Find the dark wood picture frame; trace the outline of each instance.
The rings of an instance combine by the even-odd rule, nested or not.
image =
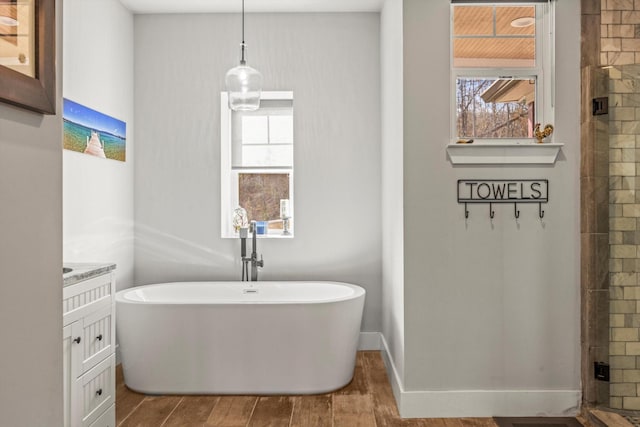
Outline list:
[[[0,66],[0,101],[19,107],[45,114],[56,114],[56,77],[55,62],[56,54],[55,50],[56,44],[55,19],[55,0],[35,0],[35,39],[36,77],[33,78],[4,66]]]

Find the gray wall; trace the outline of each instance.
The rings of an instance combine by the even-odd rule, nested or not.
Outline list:
[[[580,1],[574,0],[557,2],[555,140],[565,145],[555,166],[453,167],[448,160],[445,148],[449,138],[449,103],[449,43],[436,41],[449,40],[449,0],[404,0],[404,242],[405,264],[405,390],[580,390],[579,207],[579,104]],[[546,205],[544,221],[538,218],[537,206],[520,206],[521,218],[516,222],[511,205],[495,206],[496,218],[490,221],[487,206],[470,207],[470,218],[465,223],[464,208],[456,203],[456,179],[499,178],[511,179],[545,178],[550,180],[550,203]]]
[[[382,225],[383,247],[382,332],[391,358],[400,378],[404,376],[404,230],[403,159],[403,48],[402,44],[403,6],[402,0],[386,0],[381,15],[381,76],[382,110]]]
[[[117,264],[116,283],[119,290],[133,285],[134,245],[134,192],[133,53],[133,15],[119,1],[107,0],[64,0],[64,97],[126,122],[127,126],[126,162],[98,158],[69,150],[63,150],[63,187],[64,191],[63,254],[65,262],[113,262]],[[103,30],[96,31],[95,22],[100,22]]]
[[[62,387],[62,181],[61,115],[43,116],[0,103],[0,233],[1,237],[0,252],[0,335],[2,343],[0,356],[0,425],[13,427],[60,426],[63,418]],[[58,40],[61,33],[61,2],[57,2]],[[57,112],[62,107],[58,99]],[[58,83],[61,69],[58,65]],[[58,53],[62,49],[58,41]],[[59,53],[57,65],[62,57]]]
[[[292,14],[248,14],[246,20],[246,40],[248,44],[248,63],[264,73],[264,90],[294,90],[295,176],[295,238],[291,240],[260,240],[260,251],[264,256],[265,266],[260,275],[262,280],[338,280],[360,284],[368,291],[362,330],[381,331],[381,198],[379,13],[330,14]],[[236,14],[210,14],[206,15],[139,15],[135,17],[135,74],[136,158],[135,181],[136,258],[135,275],[137,284],[178,280],[238,280],[240,276],[239,241],[220,238],[220,127],[219,94],[224,88],[224,75],[239,59],[240,16]]]

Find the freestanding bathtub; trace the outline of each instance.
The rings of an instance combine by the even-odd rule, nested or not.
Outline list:
[[[185,282],[148,285],[126,289],[116,294],[117,332],[125,382],[128,387],[136,391],[153,394],[305,394],[322,393],[338,389],[350,382],[353,375],[365,294],[365,290],[356,285],[334,282]]]

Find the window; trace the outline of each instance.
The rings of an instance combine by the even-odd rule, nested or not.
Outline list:
[[[237,208],[244,208],[248,221],[265,221],[266,237],[293,237],[293,150],[294,146],[293,129],[293,96],[291,92],[263,92],[259,109],[255,111],[232,111],[228,108],[226,92],[221,94],[221,181],[222,189],[221,237],[238,237],[237,220],[233,226]]]
[[[552,103],[551,26],[552,3],[535,2],[483,3],[452,0],[451,14],[452,20],[452,62],[452,133],[454,142],[459,139],[469,139],[484,140],[488,142],[509,139],[533,139],[533,130],[536,123],[550,123],[553,119]]]

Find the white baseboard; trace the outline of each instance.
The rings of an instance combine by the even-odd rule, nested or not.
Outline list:
[[[581,398],[581,390],[457,390],[449,391],[445,390],[429,391],[405,391],[391,357],[385,337],[381,335],[381,349],[384,361],[401,418],[443,418],[507,416],[517,417],[534,416],[573,416],[579,413]]]
[[[359,351],[372,350],[381,350],[381,332],[360,332],[358,348]]]
[[[400,411],[400,404],[402,400],[403,387],[402,382],[399,375],[391,356],[388,345],[385,338],[381,332],[380,336],[382,357],[387,371],[387,376],[389,379],[397,406],[402,417],[404,417]]]

